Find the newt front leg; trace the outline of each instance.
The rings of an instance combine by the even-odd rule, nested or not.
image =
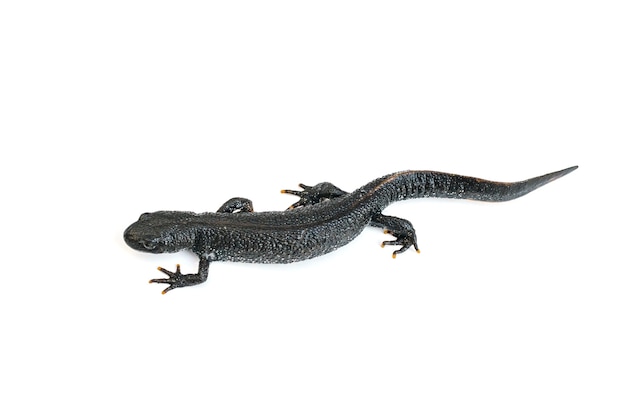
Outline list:
[[[162,295],[176,288],[180,288],[188,286],[198,285],[206,281],[208,277],[208,271],[210,262],[207,256],[201,255],[199,264],[198,273],[194,274],[181,274],[180,265],[176,265],[176,271],[172,272],[161,267],[158,267],[158,270],[166,274],[170,278],[163,278],[151,279],[148,283],[157,283],[170,284],[162,291]]]

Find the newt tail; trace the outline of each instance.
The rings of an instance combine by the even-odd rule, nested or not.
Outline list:
[[[388,201],[381,202],[380,208],[382,209],[393,202],[407,199],[420,198],[448,198],[495,202],[502,202],[512,200],[525,195],[577,169],[577,165],[572,167],[540,176],[517,182],[500,182],[453,174],[431,171],[404,171],[386,176],[374,181],[363,187],[369,194],[386,196]]]

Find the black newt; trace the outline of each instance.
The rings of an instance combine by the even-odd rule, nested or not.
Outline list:
[[[163,211],[142,214],[139,219],[125,230],[124,239],[131,248],[150,253],[176,252],[189,249],[199,257],[198,273],[182,274],[178,264],[175,273],[159,267],[169,278],[153,279],[149,282],[168,284],[163,293],[182,287],[196,285],[206,281],[210,262],[227,261],[261,263],[288,263],[310,259],[331,252],[353,240],[368,225],[381,228],[396,239],[382,242],[382,246],[392,245],[401,247],[393,252],[393,257],[412,247],[419,253],[412,224],[407,220],[382,214],[384,208],[396,201],[415,198],[450,198],[497,202],[512,200],[528,193],[575,170],[577,166],[518,182],[497,182],[453,174],[430,171],[404,171],[381,177],[349,193],[327,182],[311,186],[300,185],[302,191],[282,190],[301,199],[284,211],[254,212],[252,203],[249,199],[235,197],[229,200],[214,213],[200,213],[173,211]]]

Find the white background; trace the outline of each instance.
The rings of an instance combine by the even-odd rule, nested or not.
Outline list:
[[[8,416],[44,415],[317,416],[464,416],[622,416],[626,414],[626,290],[624,267],[623,147],[626,109],[625,16],[621,1],[478,1],[469,2],[271,1],[204,2],[120,1],[3,2],[0,8],[1,257],[0,288],[0,414]],[[408,252],[393,260],[379,229],[367,230],[347,247],[327,256],[293,265],[213,264],[207,284],[160,295],[161,286],[146,284],[160,266],[194,273],[198,261],[188,253],[154,255],[132,251],[122,240],[122,231],[143,212],[161,210],[213,211],[231,196],[249,197],[257,210],[282,210],[295,201],[278,190],[329,180],[349,191],[379,176],[404,169],[434,169],[505,181],[523,179],[576,164],[581,169],[519,200],[501,204],[435,200],[407,201],[385,211],[413,221],[422,253]]]

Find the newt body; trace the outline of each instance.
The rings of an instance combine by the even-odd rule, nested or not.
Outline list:
[[[175,288],[199,284],[207,280],[209,264],[215,261],[266,263],[288,263],[310,259],[330,252],[352,241],[367,225],[382,228],[397,239],[382,244],[401,246],[392,253],[394,257],[413,246],[418,251],[414,228],[408,220],[382,214],[383,209],[393,202],[413,198],[450,198],[497,202],[515,199],[575,170],[577,166],[519,182],[508,183],[491,181],[470,177],[431,171],[403,171],[379,178],[350,193],[344,191],[329,183],[321,183],[312,187],[301,185],[302,191],[282,190],[301,198],[285,211],[253,212],[252,201],[242,198],[231,198],[214,213],[200,213],[172,211],[145,213],[123,233],[128,246],[141,251],[159,253],[192,250],[200,259],[199,269],[197,274],[181,274],[178,265],[175,273],[159,268],[168,278],[154,279],[149,282],[169,284],[163,293]]]

